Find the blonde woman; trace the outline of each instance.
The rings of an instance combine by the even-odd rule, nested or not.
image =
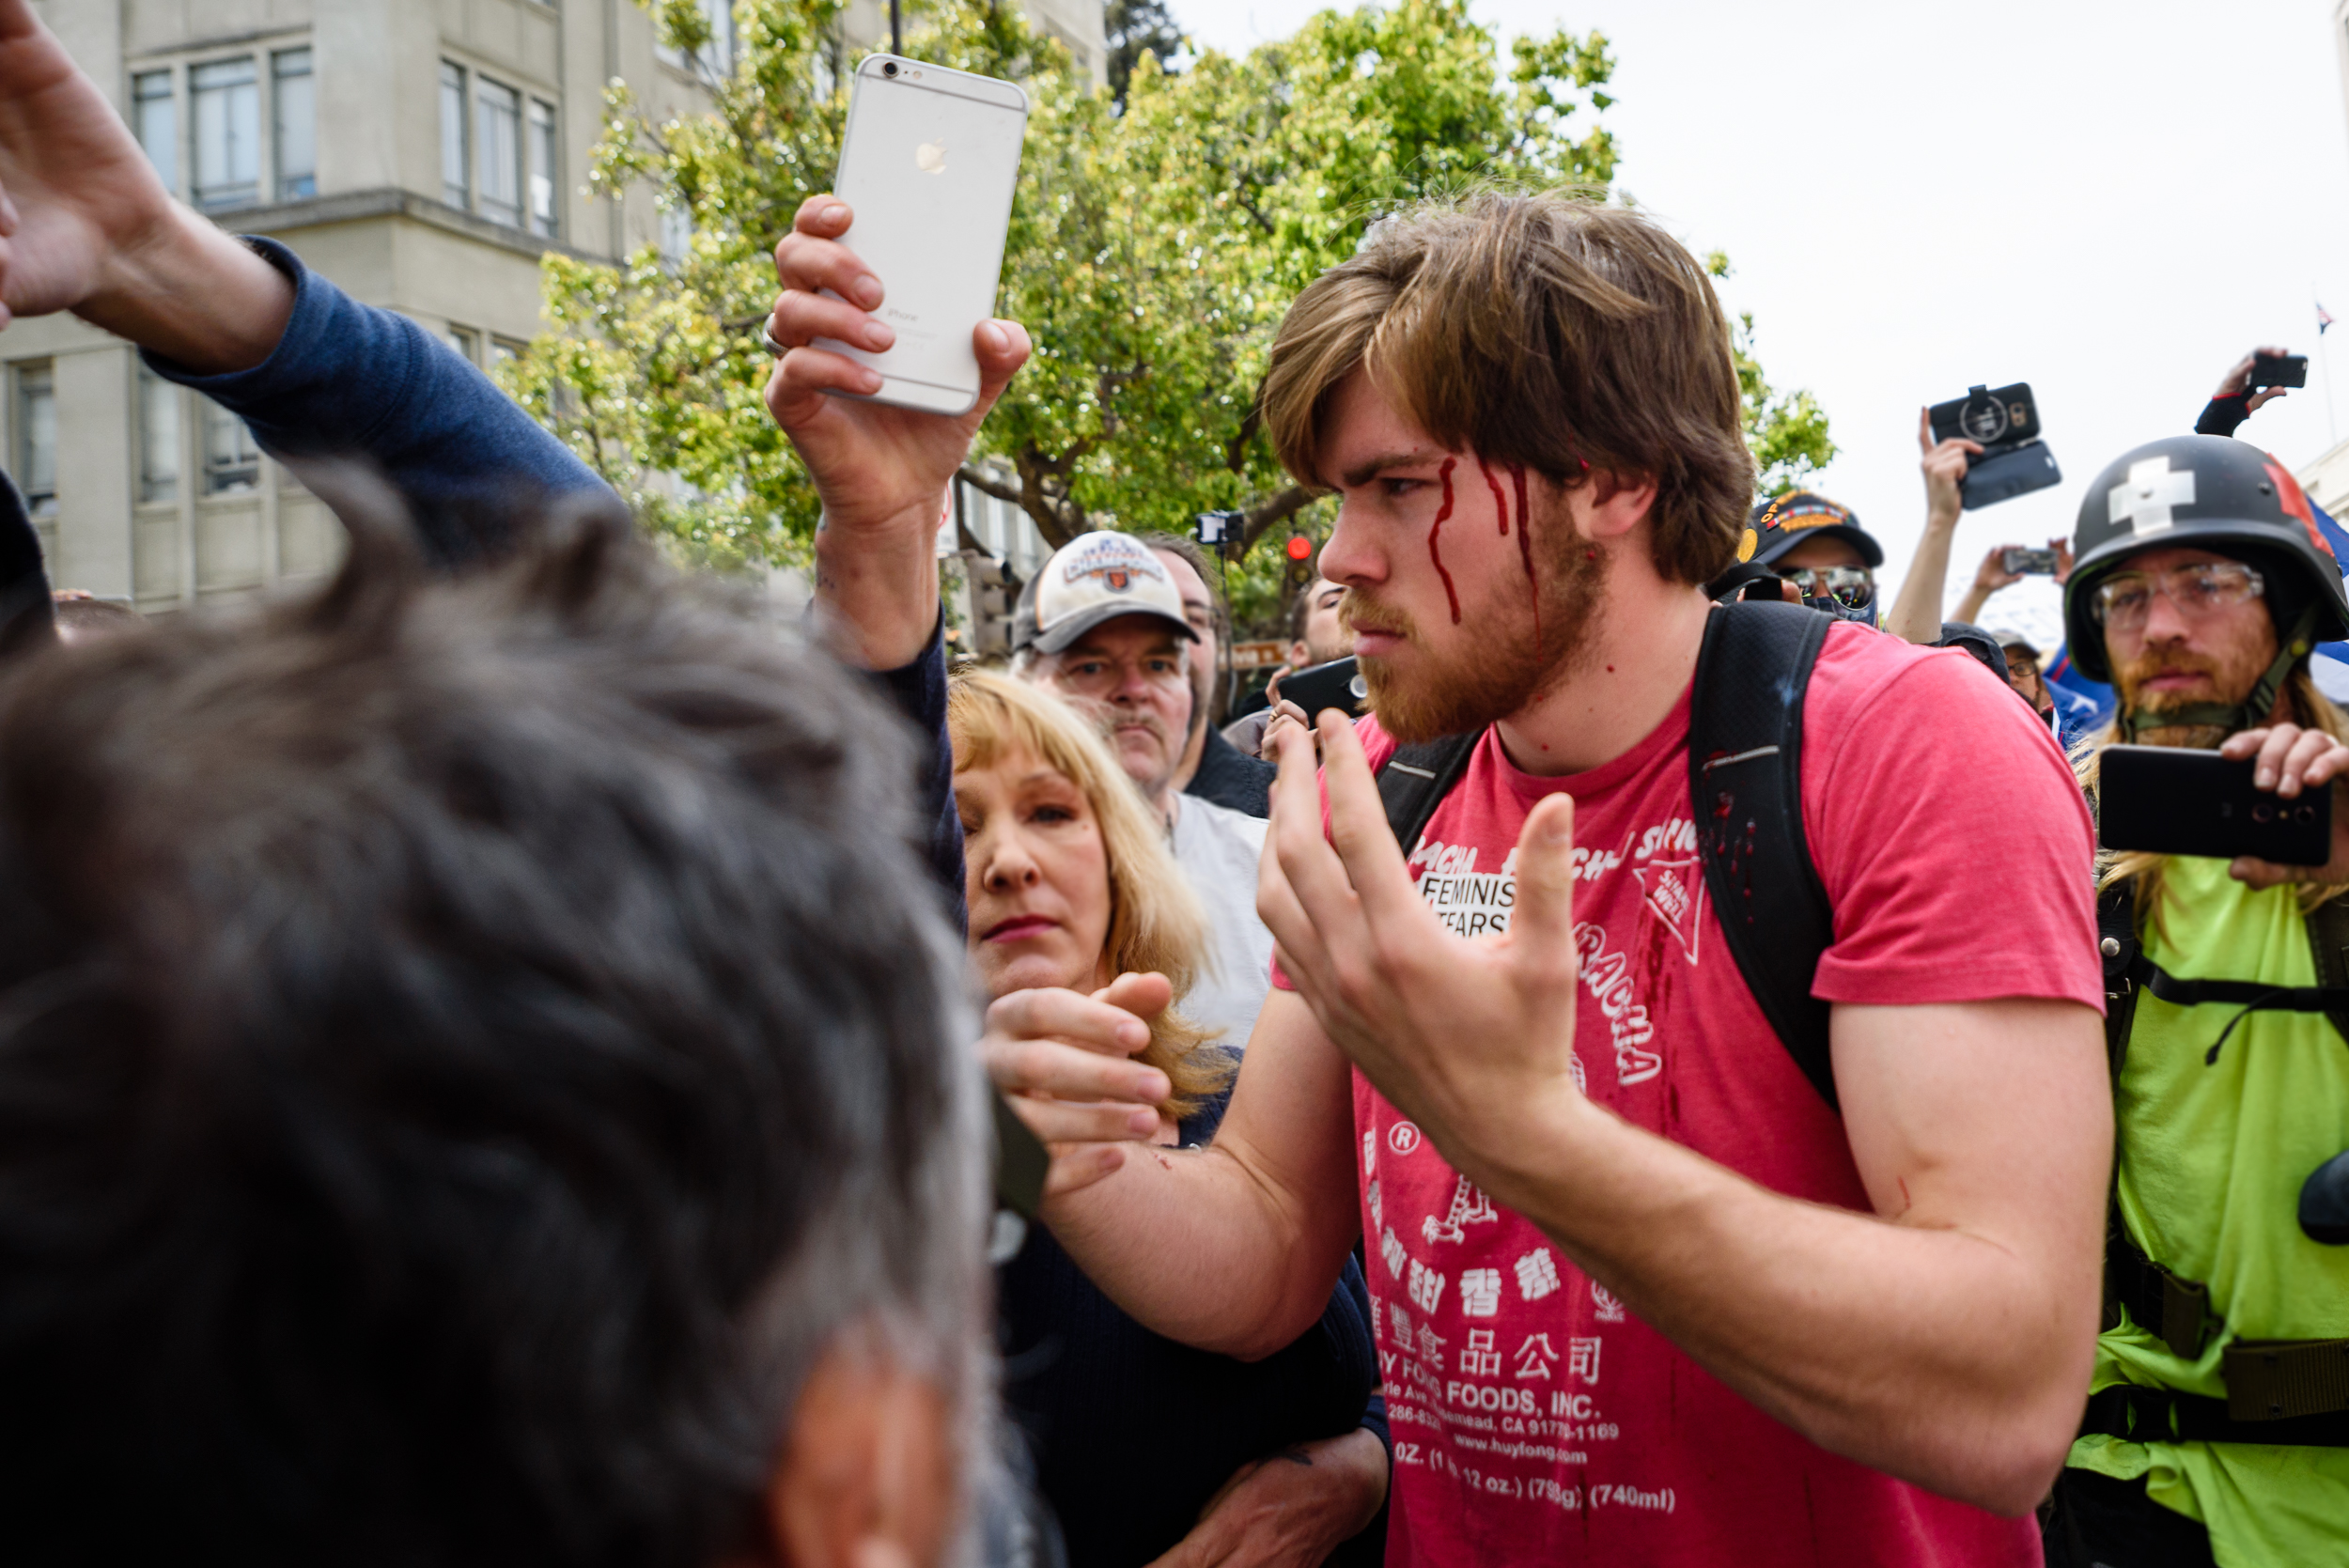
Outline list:
[[[1034,1446],[1039,1487],[1060,1519],[1073,1568],[1201,1563],[1301,1564],[1379,1560],[1388,1463],[1364,1292],[1358,1271],[1342,1281],[1319,1324],[1283,1352],[1253,1364],[1186,1347],[1143,1328],[1098,1292],[1040,1226],[999,1275],[1009,1401]],[[1171,1147],[1211,1139],[1232,1076],[1231,1059],[1183,1017],[1179,1003],[1204,961],[1206,933],[1199,908],[1147,806],[1091,725],[1049,691],[989,675],[965,674],[953,681],[948,705],[956,803],[966,841],[971,954],[990,999],[1044,987],[1159,998],[1134,1055],[1165,1075],[1169,1090],[1158,1110],[1157,1141]]]
[[[971,949],[979,976],[991,998],[1039,986],[1097,991],[1124,974],[1160,974],[1179,1000],[1206,961],[1205,921],[1198,900],[1172,857],[1163,829],[1090,725],[1061,699],[1042,689],[980,672],[957,677],[950,689],[947,721],[955,755],[955,796],[965,836]],[[1165,1135],[1231,1081],[1234,1062],[1171,1005],[1150,1021],[1150,1040],[1138,1058],[1167,1074],[1173,1091],[1165,1103]]]

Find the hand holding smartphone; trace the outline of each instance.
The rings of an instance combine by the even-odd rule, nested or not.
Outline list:
[[[2106,848],[2226,859],[2247,856],[2282,865],[2323,866],[2332,859],[2333,788],[2327,784],[2287,800],[2254,786],[2255,760],[2231,761],[2213,752],[2155,746],[2113,745],[2102,752],[2097,792],[2100,841]]]
[[[972,334],[993,312],[1027,116],[1027,96],[1015,84],[878,53],[863,61],[856,72],[834,191],[855,215],[840,241],[879,278],[885,296],[875,314],[896,334],[893,347],[880,352],[820,336],[814,345],[863,364],[883,377],[871,400],[925,411],[958,416],[974,407],[981,393]]]
[[[2306,388],[2308,357],[2304,355],[2280,355],[2259,352],[2254,355],[2252,367],[2247,379],[2247,391],[2255,392],[2270,388]]]
[[[1336,707],[1350,717],[1358,717],[1367,710],[1367,685],[1359,673],[1357,660],[1351,655],[1338,660],[1302,669],[1282,677],[1279,691],[1283,701],[1293,702],[1313,720],[1323,708]]]

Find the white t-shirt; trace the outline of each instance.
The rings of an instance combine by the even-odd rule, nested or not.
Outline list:
[[[1269,986],[1273,939],[1255,911],[1258,865],[1269,823],[1193,796],[1176,795],[1177,812],[1172,836],[1172,850],[1204,906],[1208,923],[1207,967],[1177,1007],[1197,1025],[1224,1031],[1218,1043],[1237,1054],[1245,1048]]]

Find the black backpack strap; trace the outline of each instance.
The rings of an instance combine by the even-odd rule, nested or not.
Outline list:
[[[2108,1204],[2104,1311],[2100,1326],[2105,1331],[2117,1327],[2121,1321],[2120,1308],[2125,1306],[2132,1320],[2158,1338],[2180,1358],[2190,1362],[2200,1357],[2208,1335],[2221,1327],[2224,1320],[2210,1308],[2207,1288],[2202,1282],[2186,1280],[2152,1260],[2126,1232],[2116,1199]]]
[[[1390,826],[1406,858],[1415,851],[1420,837],[1439,803],[1457,782],[1483,734],[1481,730],[1438,737],[1433,740],[1399,747],[1380,768],[1376,778]]]
[[[2278,1446],[2349,1447],[2349,1409],[2322,1390],[2327,1380],[2337,1386],[2349,1376],[2349,1341],[2295,1343],[2284,1357],[2267,1346],[2230,1347],[2227,1400],[2125,1384],[2110,1387],[2090,1397],[2080,1431],[2083,1436],[2103,1435],[2139,1443],[2197,1441]],[[2248,1401],[2236,1393],[2237,1361],[2244,1362],[2243,1383],[2257,1389]],[[2279,1370],[2263,1377],[2251,1370],[2259,1358],[2276,1360]]]
[[[2319,988],[2349,995],[2349,895],[2333,898],[2307,912],[2304,918]],[[2349,1008],[2334,1005],[2326,1007],[2326,1016],[2345,1043],[2349,1043]]]
[[[2136,884],[2131,877],[2112,885],[2099,893],[2096,915],[2104,986],[2108,1009],[2105,1022],[2110,1077],[2116,1089],[2124,1061],[2136,1005],[2140,994],[2139,963],[2141,948],[2136,921]]]
[[[1812,610],[1781,601],[1743,600],[1718,605],[1708,615],[1693,689],[1688,752],[1691,797],[1705,882],[1732,955],[1762,1012],[1797,1064],[1831,1108],[1837,1107],[1828,1039],[1828,1005],[1811,994],[1818,962],[1834,939],[1832,910],[1808,848],[1802,815],[1800,771],[1803,706],[1809,680],[1831,619]]]

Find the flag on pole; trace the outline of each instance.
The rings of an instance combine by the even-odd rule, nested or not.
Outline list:
[[[2334,321],[2334,318],[2326,311],[2319,301],[2316,305],[2317,325],[2320,338]]]

